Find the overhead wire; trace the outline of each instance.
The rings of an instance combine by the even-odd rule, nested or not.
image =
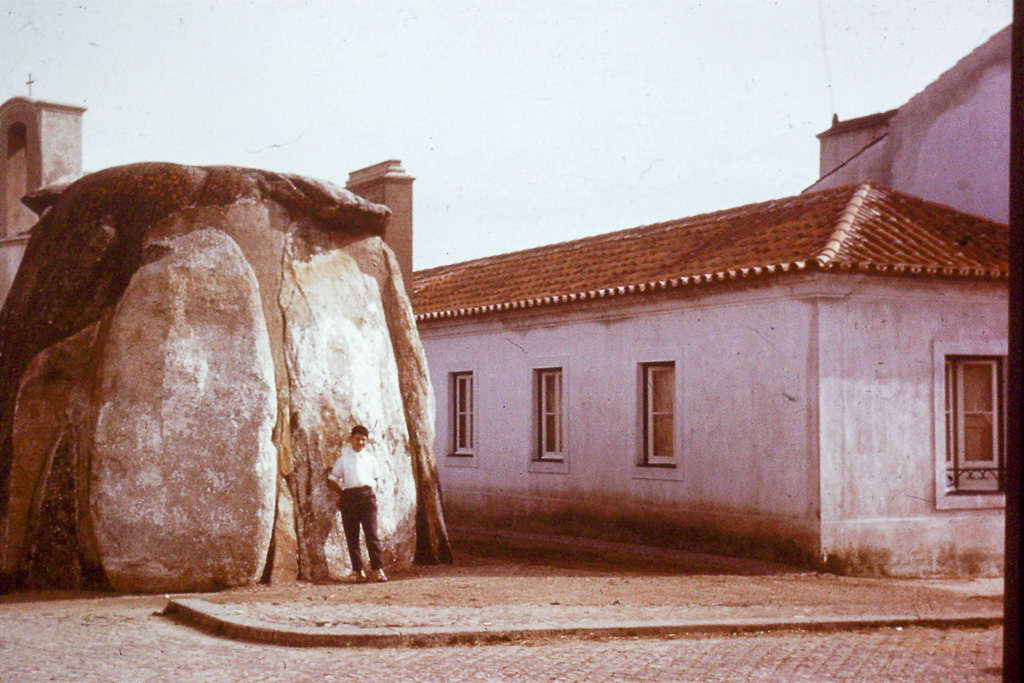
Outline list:
[[[833,121],[839,120],[838,119],[832,82],[832,77],[827,45],[826,34],[826,28],[823,7],[823,0],[817,0],[817,4],[823,56],[827,85],[827,89],[830,107],[833,113]]]

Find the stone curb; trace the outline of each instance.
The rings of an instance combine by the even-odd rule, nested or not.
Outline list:
[[[512,626],[489,629],[469,629],[430,627],[328,629],[308,627],[285,627],[253,619],[242,618],[229,614],[220,605],[196,598],[177,598],[169,601],[161,615],[212,634],[239,641],[296,647],[416,647],[509,642],[567,637],[589,638],[668,637],[695,635],[725,635],[792,630],[828,632],[915,626],[934,628],[981,628],[1002,625],[1003,613],[971,613],[935,616],[867,616],[853,617],[716,619],[683,621],[613,622],[597,626]]]

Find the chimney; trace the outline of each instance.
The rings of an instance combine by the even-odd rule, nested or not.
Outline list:
[[[414,178],[406,174],[399,160],[388,160],[350,173],[346,188],[350,191],[370,201],[388,206],[392,213],[384,238],[389,247],[394,251],[401,268],[402,277],[408,292],[412,285],[413,261],[412,210],[412,185]]]
[[[888,135],[890,119],[897,114],[898,108],[889,111],[842,121],[834,113],[831,128],[815,136],[820,140],[819,179],[824,178],[863,152],[869,147]],[[881,180],[881,178],[857,178],[844,181],[849,183],[871,180]]]

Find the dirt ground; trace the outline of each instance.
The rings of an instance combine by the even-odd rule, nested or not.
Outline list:
[[[499,609],[516,618],[531,621],[547,619],[658,619],[754,617],[783,618],[901,614],[924,616],[960,612],[999,611],[1002,607],[1002,579],[946,580],[908,580],[847,577],[815,573],[782,565],[612,543],[531,535],[497,534],[481,530],[461,529],[452,534],[455,561],[452,565],[418,566],[392,573],[388,583],[353,584],[343,580],[326,584],[300,583],[243,587],[198,596],[206,600],[247,610],[250,615],[274,621],[277,613],[295,614],[297,602],[308,608],[300,611],[315,622],[318,612],[341,604],[420,612],[415,622],[444,623],[446,608],[479,609],[481,614]],[[46,591],[0,596],[0,602],[113,597],[108,595]]]
[[[595,623],[601,621],[761,618],[803,618],[903,614],[921,616],[1000,610],[1002,605],[1002,580],[909,580],[844,577],[754,561],[661,550],[632,545],[525,535],[495,536],[487,532],[462,529],[452,534],[455,564],[414,568],[393,574],[389,583],[280,586],[257,586],[202,596],[209,601],[238,607],[240,612],[268,621],[301,621],[307,625],[340,618],[339,603],[355,609],[365,604],[364,617],[425,625],[447,625],[450,620],[485,623],[496,619],[530,623]],[[296,612],[299,601],[305,608]]]

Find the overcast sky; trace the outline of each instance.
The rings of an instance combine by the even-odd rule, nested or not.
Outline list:
[[[130,2],[0,0],[0,101],[27,95],[30,72],[33,98],[88,107],[84,117],[84,164],[87,171],[138,161],[241,165],[303,174],[345,185],[349,172],[388,159],[400,159],[414,182],[415,268],[425,268],[799,193],[818,178],[818,133],[829,127],[833,111],[843,120],[898,107],[1011,21],[1013,0],[675,0],[502,0],[397,2],[195,0]]]

